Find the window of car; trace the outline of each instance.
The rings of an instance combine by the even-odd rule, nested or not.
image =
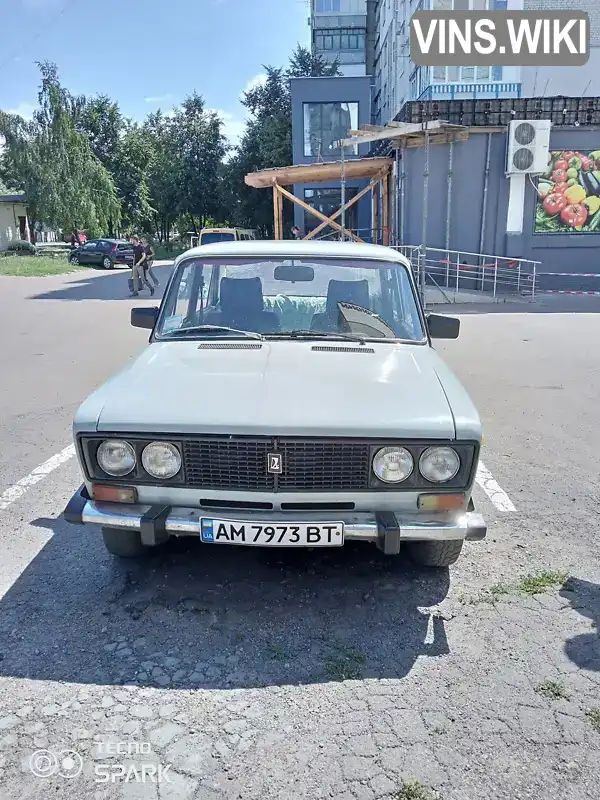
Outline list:
[[[94,240],[90,241],[89,241],[82,245],[82,249],[87,250],[92,250],[97,249],[98,245],[98,242]]]
[[[368,339],[395,340],[422,342],[426,340],[424,325],[409,270],[404,264],[395,262],[332,258],[222,258],[187,259],[179,264],[168,291],[155,334],[157,338],[176,335],[215,336],[218,332],[191,331],[199,326],[230,328],[252,334],[283,336],[309,332],[333,336],[356,332]],[[222,336],[230,335],[224,330]]]
[[[133,246],[129,243],[119,243],[118,246],[118,250],[121,251],[129,251],[133,250]]]
[[[113,249],[114,245],[115,244],[106,240],[99,240],[98,243],[98,249],[99,249],[103,251],[109,251]]]

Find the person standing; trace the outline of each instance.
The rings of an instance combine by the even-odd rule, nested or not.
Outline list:
[[[146,286],[150,291],[151,296],[154,295],[154,288],[148,281],[145,274],[145,269],[146,253],[137,235],[132,235],[130,239],[133,249],[134,256],[133,261],[132,279],[133,283],[133,290],[130,297],[136,297],[139,295],[140,283],[142,287]]]
[[[293,237],[297,240],[303,239],[304,235],[302,231],[300,230],[298,226],[294,226],[292,229],[292,233]]]
[[[146,256],[145,265],[147,274],[153,282],[155,287],[159,287],[159,282],[152,268],[155,258],[155,250],[146,237],[141,237],[141,243],[144,248]]]

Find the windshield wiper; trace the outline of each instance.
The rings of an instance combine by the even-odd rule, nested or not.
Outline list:
[[[176,330],[170,331],[164,335],[168,337],[174,337],[183,336],[189,334],[217,335],[222,334],[232,334],[258,340],[262,340],[265,338],[260,334],[249,331],[239,330],[234,328],[223,326],[203,325],[180,328]]]
[[[367,339],[363,336],[358,334],[316,331],[300,330],[294,330],[294,331],[266,334],[264,338],[268,339],[277,338],[321,338],[354,341],[364,344]]]

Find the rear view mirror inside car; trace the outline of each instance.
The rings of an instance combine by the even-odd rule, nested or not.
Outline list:
[[[281,264],[276,267],[274,271],[274,279],[279,281],[296,282],[310,282],[314,280],[314,270],[311,266],[303,265]]]

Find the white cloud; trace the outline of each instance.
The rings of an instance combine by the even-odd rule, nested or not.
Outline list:
[[[151,104],[158,104],[163,103],[168,101],[172,98],[172,94],[165,94],[163,95],[153,96],[149,96],[144,98],[144,102]]]
[[[244,92],[247,92],[259,86],[263,85],[266,81],[268,77],[266,73],[262,72],[256,75],[248,81],[244,89]]]
[[[237,145],[245,129],[246,124],[245,120],[227,111],[220,109],[206,109],[215,113],[222,119],[224,124],[223,128],[223,132],[233,146]]]
[[[37,109],[37,106],[27,102],[21,102],[15,108],[7,109],[5,113],[18,115],[27,120],[31,119],[35,110]]]

